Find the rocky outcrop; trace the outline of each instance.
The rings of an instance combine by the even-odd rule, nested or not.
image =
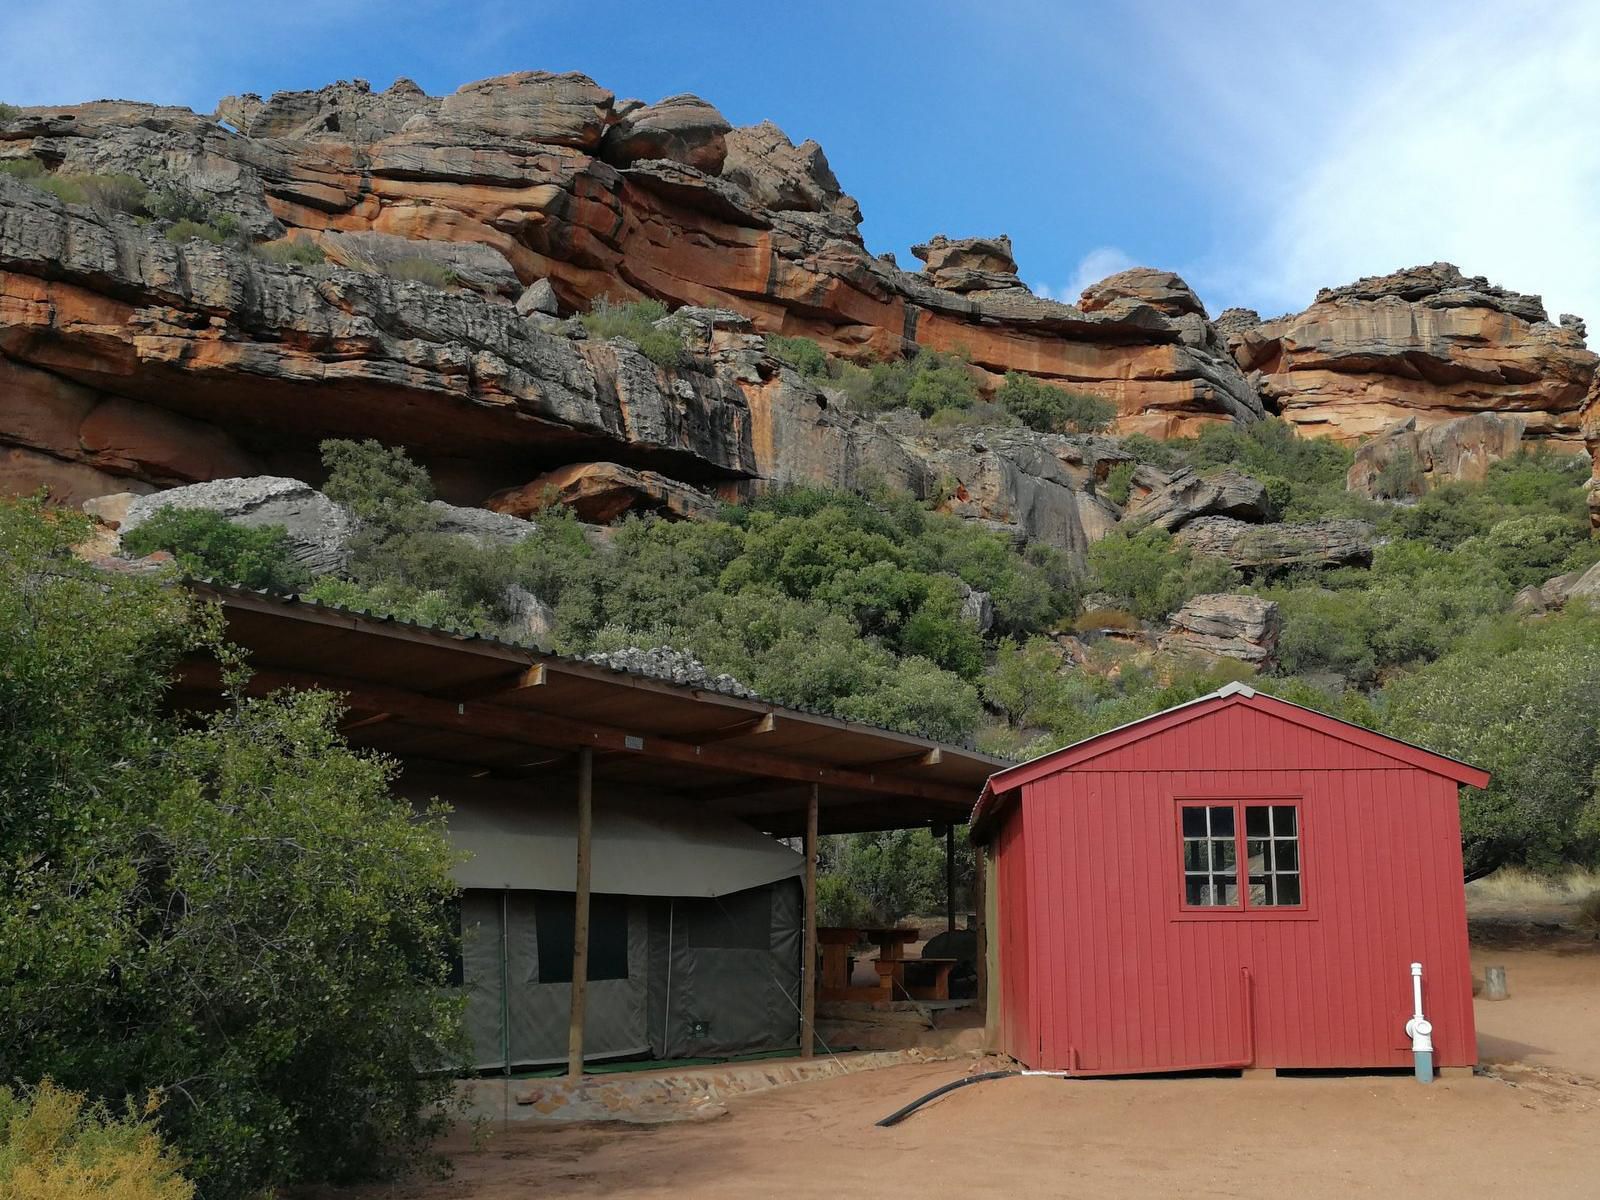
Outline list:
[[[1513,606],[1517,611],[1527,613],[1542,613],[1561,609],[1571,600],[1580,600],[1600,608],[1600,562],[1588,568],[1564,574],[1545,581],[1542,585],[1530,585],[1517,593]]]
[[[354,526],[345,510],[304,482],[289,478],[267,476],[250,478],[222,479],[173,489],[154,495],[142,497],[129,504],[118,528],[121,535],[133,531],[164,508],[213,511],[236,524],[248,527],[281,526],[285,531],[294,559],[314,575],[341,571],[348,563],[347,543]]]
[[[1172,617],[1158,644],[1162,651],[1196,655],[1209,658],[1231,658],[1259,667],[1269,667],[1275,660],[1281,625],[1277,603],[1252,596],[1226,594],[1201,594],[1193,597]]]
[[[1005,235],[951,240],[940,234],[927,243],[912,246],[912,254],[924,262],[924,275],[934,287],[960,293],[980,291],[1013,290],[1027,291],[1020,280],[1009,237]]]
[[[612,165],[626,167],[643,160],[668,160],[714,176],[722,170],[727,153],[726,137],[733,127],[714,107],[694,95],[677,95],[651,105],[643,105],[619,114],[619,119],[607,131],[602,144],[601,156]]]
[[[1204,305],[1185,281],[1172,272],[1140,267],[1122,271],[1086,288],[1081,295],[1079,306],[1084,312],[1100,312],[1119,304],[1138,303],[1147,304],[1167,316],[1176,318],[1188,315],[1207,317]]]
[[[1370,497],[1399,498],[1417,495],[1438,484],[1453,481],[1482,481],[1493,463],[1514,455],[1521,447],[1525,424],[1523,417],[1480,412],[1418,430],[1415,416],[1391,426],[1380,436],[1359,446],[1347,478],[1347,489]]]
[[[1177,541],[1197,552],[1222,558],[1238,569],[1249,571],[1300,565],[1320,566],[1369,565],[1372,559],[1375,531],[1370,524],[1357,520],[1336,518],[1298,524],[1253,525],[1227,517],[1205,516],[1187,523],[1176,536]]]
[[[675,519],[713,518],[722,506],[714,497],[655,472],[635,470],[615,463],[576,463],[542,475],[522,487],[497,493],[484,501],[487,508],[525,518],[549,503],[559,503],[573,510],[580,520],[595,524],[608,524],[628,511],[653,512]]]
[[[1437,263],[1322,291],[1304,312],[1254,324],[1236,309],[1220,325],[1237,362],[1249,374],[1265,401],[1304,433],[1353,443],[1413,417],[1419,429],[1480,411],[1522,415],[1529,439],[1576,451],[1580,437],[1579,410],[1600,359],[1586,348],[1579,328],[1550,322],[1541,301],[1464,275],[1450,263]]]
[[[1230,467],[1204,477],[1185,467],[1154,488],[1130,500],[1123,518],[1129,528],[1153,526],[1174,532],[1198,516],[1217,515],[1257,522],[1268,520],[1271,508],[1265,487],[1257,480]]]

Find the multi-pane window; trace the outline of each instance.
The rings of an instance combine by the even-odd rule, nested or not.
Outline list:
[[[1295,804],[1233,802],[1220,804],[1186,803],[1179,808],[1183,855],[1183,901],[1186,908],[1246,908],[1299,907],[1302,903],[1299,817]],[[1240,859],[1245,864],[1246,888],[1240,893]]]
[[[1251,906],[1298,906],[1301,902],[1300,867],[1297,812],[1293,805],[1246,805],[1245,810],[1246,850],[1249,882],[1248,901]]]
[[[1237,848],[1234,805],[1215,806],[1186,806],[1182,811],[1184,850],[1185,902],[1192,906],[1232,906],[1238,903]]]

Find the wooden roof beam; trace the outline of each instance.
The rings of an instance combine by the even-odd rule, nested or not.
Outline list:
[[[389,712],[397,719],[454,732],[564,748],[623,751],[658,760],[700,766],[706,769],[971,806],[972,794],[962,787],[800,760],[744,748],[684,742],[569,718],[541,711],[449,700],[389,686],[309,672],[256,670],[248,685],[250,692],[265,693],[284,688],[320,688],[345,694],[352,707],[371,712]],[[220,674],[214,664],[186,664],[182,672],[184,686],[220,686]]]
[[[777,726],[776,714],[769,712],[757,718],[732,725],[689,735],[695,743],[701,745],[774,732]]]

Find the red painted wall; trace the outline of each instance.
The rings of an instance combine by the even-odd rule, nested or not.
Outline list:
[[[1242,704],[1230,704],[1024,784],[995,836],[1004,1049],[1032,1068],[1107,1073],[1178,1070],[1203,1066],[1344,1067],[1409,1066],[1410,962],[1425,964],[1424,1008],[1434,1027],[1437,1066],[1467,1065],[1476,1062],[1456,781]],[[1183,913],[1178,798],[1291,798],[1300,805],[1303,912]]]

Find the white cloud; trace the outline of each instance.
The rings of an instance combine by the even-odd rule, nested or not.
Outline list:
[[[1118,246],[1099,246],[1090,250],[1080,259],[1067,283],[1059,287],[1041,283],[1032,284],[1032,290],[1036,295],[1074,305],[1086,287],[1111,275],[1138,265],[1136,261]]]
[[[1600,84],[1600,4],[1417,4],[1348,8],[1317,37],[1317,54],[1307,59],[1304,28],[1295,23],[1255,23],[1249,43],[1229,45],[1237,28],[1178,39],[1170,25],[1154,32],[1200,99],[1176,113],[1173,119],[1216,182],[1230,217],[1190,267],[1191,281],[1217,308],[1239,302],[1271,313],[1305,306],[1320,287],[1442,259],[1516,290],[1542,294],[1552,315],[1569,310],[1600,323]]]

